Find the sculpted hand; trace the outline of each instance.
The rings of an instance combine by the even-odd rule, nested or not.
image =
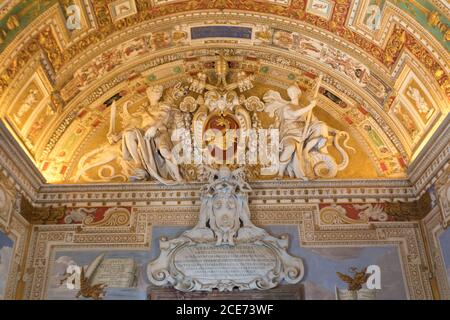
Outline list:
[[[155,136],[157,132],[157,128],[156,127],[152,127],[148,129],[145,134],[145,139],[149,140],[150,139],[154,137],[155,137]]]
[[[108,134],[107,137],[108,141],[110,144],[114,144],[120,140],[121,139],[121,135],[119,134]]]

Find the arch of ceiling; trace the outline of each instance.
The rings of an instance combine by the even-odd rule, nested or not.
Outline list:
[[[297,20],[282,18],[284,11],[277,12],[280,16],[237,11],[205,11],[174,14],[165,18],[148,20],[139,11],[140,1],[136,1],[138,13],[112,23],[114,17],[101,0],[83,8],[83,29],[76,32],[68,33],[58,7],[54,6],[46,11],[47,19],[39,20],[38,32],[29,30],[34,22],[4,50],[0,57],[7,67],[1,74],[2,90],[0,115],[40,169],[49,182],[77,182],[77,164],[84,155],[105,143],[109,114],[105,101],[120,94],[119,104],[131,99],[138,104],[144,100],[143,88],[156,83],[169,87],[177,81],[185,81],[192,69],[200,68],[201,61],[221,53],[238,59],[251,61],[256,78],[255,94],[259,95],[270,88],[282,91],[305,74],[325,74],[321,91],[319,117],[331,125],[350,132],[359,153],[351,156],[351,161],[368,168],[364,171],[349,168],[336,178],[404,177],[408,164],[423,147],[449,111],[446,93],[449,65],[448,53],[437,40],[412,23],[405,28],[401,23],[410,23],[411,19],[389,5],[384,10],[379,30],[370,36],[363,37],[365,5],[355,1],[355,14],[349,16],[350,1],[337,1],[330,21],[306,12],[304,17]],[[331,28],[346,16],[346,29]],[[110,36],[96,36],[95,32],[100,30]],[[163,15],[162,9],[151,17]],[[173,11],[184,9],[181,3]],[[347,37],[353,28],[355,36]]]

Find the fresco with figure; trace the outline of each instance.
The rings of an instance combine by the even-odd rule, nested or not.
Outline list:
[[[77,265],[89,272],[90,287],[110,283],[100,291],[100,298],[107,299],[147,299],[147,288],[150,284],[146,274],[147,264],[157,258],[160,252],[159,247],[159,237],[175,238],[181,235],[189,227],[154,227],[152,231],[152,245],[151,250],[122,250],[112,251],[77,249],[61,249],[54,252],[50,269],[47,293],[47,299],[76,299],[80,290],[67,288],[67,266]],[[302,281],[305,287],[305,299],[335,299],[335,287],[344,289],[348,286],[336,275],[336,271],[345,274],[351,274],[349,269],[353,267],[360,270],[370,265],[377,264],[381,269],[381,289],[376,292],[376,299],[407,299],[398,249],[394,246],[356,247],[305,248],[299,245],[299,235],[297,226],[267,226],[263,228],[273,235],[279,237],[284,234],[289,234],[291,240],[288,249],[289,254],[302,257],[305,267],[305,275]],[[105,274],[106,267],[121,275],[113,282]],[[122,267],[113,269],[112,265],[120,263]],[[80,294],[79,299],[87,299]],[[96,266],[97,270],[91,271]]]
[[[450,229],[447,229],[440,235],[439,240],[440,245],[446,270],[448,282],[449,286],[450,284]]]
[[[4,299],[4,296],[8,279],[9,271],[10,268],[13,249],[14,242],[7,236],[4,233],[0,232],[0,299]]]
[[[450,58],[450,9],[443,0],[258,0],[230,1],[164,0],[0,0],[0,237],[0,300],[156,300],[168,298],[187,300],[193,298],[247,300],[259,298],[323,300],[450,300]]]

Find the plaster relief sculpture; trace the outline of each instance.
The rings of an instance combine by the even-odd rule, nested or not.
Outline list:
[[[19,108],[18,112],[14,116],[14,118],[18,124],[21,124],[23,119],[22,118],[28,113],[38,100],[38,91],[34,89],[31,89],[22,104]]]
[[[175,101],[185,96],[184,89],[180,84],[164,92],[163,86],[151,86],[146,91],[149,103],[148,107],[140,108],[133,113],[129,112],[130,101],[126,101],[120,114],[122,131],[117,132],[116,119],[118,112],[115,100],[111,107],[110,129],[107,135],[108,143],[101,146],[82,157],[78,165],[78,170],[74,182],[82,179],[86,181],[105,181],[119,180],[124,182],[128,180],[139,181],[153,179],[167,185],[179,183],[183,181],[178,165],[173,156],[172,150],[174,146],[171,139],[171,133],[175,124],[172,118],[178,119],[173,108]],[[94,179],[90,178],[89,171],[96,169],[98,178]],[[120,172],[112,165],[113,161],[117,163],[120,168]]]
[[[137,107],[125,101],[119,114],[116,102],[111,105],[110,128],[107,137],[109,142],[82,157],[74,180],[97,181],[139,181],[154,180],[167,185],[189,181],[200,181],[199,174],[203,165],[215,166],[230,165],[245,166],[248,176],[259,178],[287,177],[308,180],[322,178],[333,178],[349,165],[349,157],[346,150],[341,146],[342,138],[344,148],[356,151],[346,144],[350,138],[349,133],[332,128],[314,116],[313,109],[316,105],[321,82],[313,79],[305,80],[305,91],[314,91],[307,107],[300,106],[301,95],[300,83],[292,84],[287,91],[291,101],[285,101],[277,91],[270,90],[261,98],[248,92],[253,87],[254,75],[251,71],[257,67],[257,61],[247,72],[244,63],[235,57],[218,55],[211,61],[209,70],[202,65],[187,65],[194,71],[184,84],[180,83],[164,92],[163,86],[152,86],[147,89],[148,102]],[[334,146],[342,159],[340,163],[328,152],[329,144]],[[116,115],[121,117],[120,129],[116,128]]]
[[[125,161],[132,161],[134,168],[133,180],[144,180],[149,176],[165,184],[170,184],[170,178],[178,182],[182,181],[177,165],[174,161],[171,151],[172,147],[169,131],[167,126],[171,113],[171,107],[167,104],[160,101],[163,94],[163,87],[161,86],[147,88],[147,93],[150,103],[150,107],[153,111],[151,114],[143,112],[139,120],[127,112],[125,114],[127,125],[122,135],[122,147],[123,157]]]
[[[378,221],[383,221],[383,222],[388,220],[388,216],[386,212],[384,212],[384,207],[379,204],[372,204],[356,205],[355,203],[354,208],[362,210],[358,215],[362,220],[367,221],[370,219]]]
[[[395,115],[399,120],[401,124],[406,130],[413,141],[417,139],[419,135],[420,131],[417,126],[413,118],[407,109],[401,104],[398,104],[392,108],[393,111]]]
[[[64,221],[66,224],[77,223],[82,223],[83,220],[90,214],[94,213],[97,210],[94,208],[74,208],[69,214],[64,217]]]
[[[374,4],[370,4],[367,8],[366,15],[367,17],[365,23],[367,27],[373,31],[377,30],[380,28],[381,18],[381,14],[380,1],[375,1],[378,2]]]
[[[407,96],[411,98],[414,102],[415,106],[419,112],[420,113],[425,115],[427,119],[432,115],[433,111],[433,110],[426,101],[419,90],[418,89],[411,86],[411,87],[408,88],[407,92]]]
[[[345,137],[344,146],[348,149],[356,151],[347,145],[349,138],[348,133],[331,128],[325,123],[317,119],[313,114],[313,108],[317,105],[317,100],[313,99],[307,107],[301,107],[298,102],[302,92],[296,85],[291,85],[287,91],[288,95],[291,100],[287,101],[282,98],[279,92],[271,90],[266,93],[263,99],[266,104],[265,111],[272,117],[276,117],[280,133],[280,164],[278,174],[279,177],[283,178],[286,174],[292,178],[299,178],[305,180],[313,179],[318,177],[325,178],[332,178],[336,176],[338,172],[343,170],[349,165],[349,157],[347,153],[339,144],[339,138]],[[328,153],[328,143],[330,136],[334,136],[333,143],[339,152],[343,160],[338,164],[334,158]],[[316,91],[320,85],[320,81],[316,85]]]
[[[273,288],[283,282],[292,284],[297,283],[303,278],[304,269],[302,260],[289,255],[286,251],[288,244],[287,236],[276,238],[270,235],[263,229],[256,227],[250,220],[250,213],[248,205],[248,193],[251,189],[243,179],[242,169],[232,171],[227,167],[223,167],[218,170],[209,170],[209,183],[202,188],[200,216],[197,224],[194,228],[183,233],[180,237],[170,240],[164,237],[160,239],[161,252],[159,257],[148,264],[147,273],[151,283],[157,286],[165,286],[169,285],[180,291],[211,291],[215,289],[222,291],[231,291],[235,288],[242,290],[258,289],[263,290]]]

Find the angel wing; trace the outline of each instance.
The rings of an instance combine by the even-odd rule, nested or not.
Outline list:
[[[124,128],[131,125],[132,127],[139,126],[139,125],[141,121],[141,117],[132,115],[129,111],[128,109],[129,107],[132,103],[132,101],[127,101],[123,106],[123,110],[121,114],[120,114],[122,121],[122,125]]]
[[[88,267],[85,273],[86,278],[90,281],[92,280],[92,276],[93,276],[95,272],[102,262],[105,256],[105,253],[102,253],[94,259],[94,260]]]
[[[364,284],[368,279],[370,276],[370,274],[366,273],[367,269],[368,268],[365,268],[360,271],[361,272],[356,272],[355,275],[354,280],[360,285]]]
[[[336,272],[337,276],[343,281],[349,284],[351,284],[353,282],[353,278],[347,275],[343,274],[339,272]]]

